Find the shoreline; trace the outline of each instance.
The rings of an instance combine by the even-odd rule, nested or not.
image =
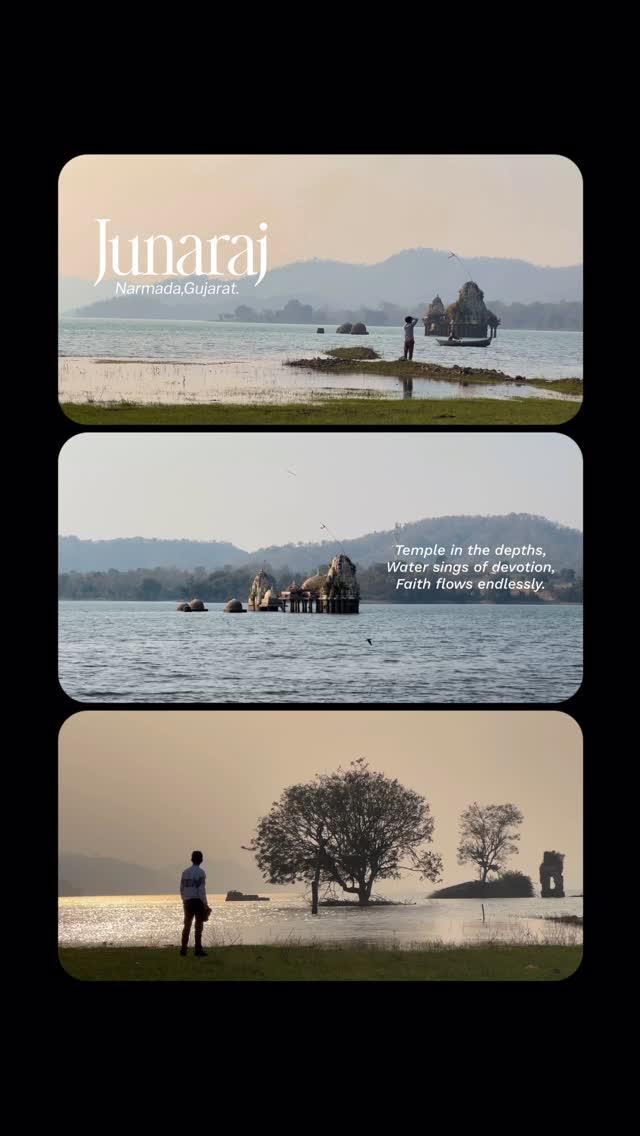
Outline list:
[[[353,346],[328,348],[312,358],[206,362],[193,359],[182,362],[151,359],[59,356],[59,401],[66,416],[82,424],[219,425],[308,426],[409,425],[554,426],[563,424],[580,412],[584,382],[579,378],[530,378],[464,362],[455,364],[385,359],[365,343]],[[72,390],[81,383],[77,399]]]
[[[581,403],[565,399],[423,399],[394,400],[371,397],[351,398],[329,398],[312,403],[285,403],[237,404],[218,402],[182,404],[93,401],[60,403],[61,410],[72,421],[85,425],[236,425],[285,426],[327,425],[348,428],[355,425],[425,425],[556,426],[571,420],[580,409]],[[527,381],[546,384],[546,380]]]
[[[572,977],[582,962],[582,946],[561,944],[512,945],[508,943],[476,944],[453,946],[434,942],[417,944],[408,948],[299,945],[263,945],[205,946],[207,958],[196,958],[191,950],[186,958],[180,957],[177,947],[59,947],[60,968],[73,980],[84,981],[391,981],[557,981]]]
[[[401,358],[384,359],[375,350],[365,347],[329,348],[321,355],[299,359],[279,358],[271,361],[281,367],[330,375],[355,374],[364,377],[368,375],[405,380],[409,378],[451,383],[457,385],[501,385],[532,386],[581,400],[583,393],[583,378],[579,376],[548,378],[541,376],[512,375],[489,367],[453,364],[449,366],[432,361],[405,360]],[[148,357],[121,357],[58,355],[59,367],[85,363],[94,366],[200,367],[209,368],[242,365],[245,361],[265,365],[265,359],[172,359]]]

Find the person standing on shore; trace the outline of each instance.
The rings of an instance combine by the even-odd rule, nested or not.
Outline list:
[[[208,918],[210,910],[208,906],[206,892],[206,875],[201,866],[203,859],[202,851],[194,850],[191,856],[191,865],[183,871],[180,884],[180,893],[184,910],[184,921],[180,954],[187,956],[189,939],[192,922],[195,920],[195,957],[206,957],[206,953],[202,948],[202,939],[203,923]]]
[[[415,342],[414,337],[414,328],[418,321],[418,319],[408,315],[405,317],[404,330],[404,360],[412,360]]]

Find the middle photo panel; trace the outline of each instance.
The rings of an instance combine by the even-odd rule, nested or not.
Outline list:
[[[74,435],[62,449],[59,462],[59,680],[66,694],[81,703],[207,704],[294,703],[560,703],[574,696],[582,681],[582,457],[574,441],[558,433],[491,434],[341,433],[110,433]]]

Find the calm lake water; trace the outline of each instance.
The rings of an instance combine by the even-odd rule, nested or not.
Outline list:
[[[349,393],[393,398],[562,397],[524,384],[475,387],[458,381],[451,383],[415,379],[410,392],[399,379],[361,375],[332,376],[283,367],[285,359],[313,357],[332,347],[362,345],[374,348],[382,358],[394,360],[402,353],[402,329],[390,327],[371,327],[368,337],[338,336],[332,327],[319,337],[315,325],[284,325],[226,322],[94,319],[62,317],[59,326],[59,389],[61,401],[128,400],[172,403],[209,401],[246,402],[307,401],[314,396]],[[547,378],[582,377],[582,332],[502,331],[487,349],[458,349],[439,346],[434,338],[416,335],[415,361],[496,369],[512,377]]]
[[[391,907],[351,908],[321,908],[317,916],[311,916],[308,898],[301,894],[271,894],[270,902],[225,903],[223,895],[208,896],[213,912],[204,929],[203,945],[263,944],[290,941],[337,945],[354,944],[407,947],[417,943],[436,940],[446,943],[480,942],[489,940],[581,943],[583,929],[544,920],[541,915],[583,914],[583,898],[570,896],[564,899],[483,900],[486,920],[483,924],[481,904],[476,900],[433,900],[418,892],[407,896],[416,903]],[[162,946],[179,944],[183,908],[176,895],[159,896],[69,897],[59,899],[59,941],[61,946]]]
[[[67,694],[83,702],[199,703],[294,702],[331,703],[408,702],[560,702],[574,695],[582,679],[582,605],[441,605],[363,604],[359,616],[334,616],[275,613],[246,613],[245,618],[223,613],[223,604],[208,604],[209,612],[183,615],[170,602],[62,601],[59,606],[59,677]]]

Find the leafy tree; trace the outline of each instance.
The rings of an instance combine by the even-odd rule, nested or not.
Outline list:
[[[481,882],[486,883],[488,874],[501,872],[508,857],[517,854],[520,835],[514,829],[523,822],[523,815],[517,807],[511,803],[481,806],[474,802],[462,814],[460,822],[460,841],[457,851],[459,864],[473,863],[477,866]]]
[[[268,814],[259,820],[255,837],[250,847],[265,878],[276,884],[300,882],[312,884],[312,911],[316,913],[319,882],[334,883],[346,893],[356,894],[361,907],[369,904],[375,880],[400,877],[403,870],[419,872],[420,878],[438,881],[442,868],[441,857],[426,847],[432,840],[434,824],[429,805],[423,797],[383,774],[371,770],[364,758],[353,761],[347,770],[340,768],[335,773],[319,775],[310,783],[293,785],[285,789]]]

